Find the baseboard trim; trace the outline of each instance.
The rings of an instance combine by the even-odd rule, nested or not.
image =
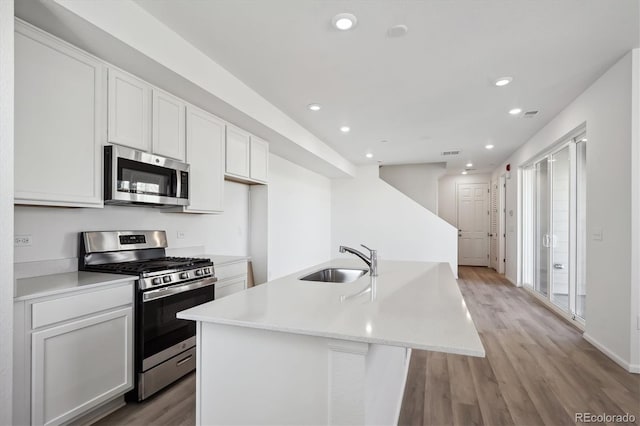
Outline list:
[[[631,364],[623,359],[591,336],[586,333],[583,333],[583,338],[592,345],[603,353],[617,364],[626,370],[632,373],[640,374],[640,365],[635,364]]]
[[[82,426],[91,425],[111,414],[126,405],[123,394],[122,395],[112,400],[106,402],[100,405],[89,412],[82,415],[69,423],[69,426]]]
[[[501,275],[503,275],[506,280],[514,286],[517,287],[522,287],[522,284],[518,283],[510,278],[510,277],[505,274],[507,273],[501,273]]]

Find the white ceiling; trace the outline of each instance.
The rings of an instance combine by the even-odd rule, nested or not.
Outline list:
[[[379,161],[390,164],[444,161],[439,152],[460,148],[462,155],[448,162],[450,172],[459,172],[469,160],[478,169],[490,169],[514,151],[630,49],[639,46],[638,0],[537,0],[447,1],[359,0],[139,0],[137,3],[355,164]],[[342,33],[330,26],[331,18],[342,11],[355,14],[359,20],[356,29]],[[534,119],[516,118],[506,112],[513,107],[541,111]],[[410,30],[404,38],[387,38],[387,29],[394,24],[406,24]],[[504,75],[514,76],[512,85],[496,88],[492,81]],[[314,101],[324,106],[320,112],[311,112],[305,107]],[[343,135],[338,127],[349,124],[352,132]],[[491,152],[483,148],[488,142],[496,146]],[[371,161],[364,156],[369,150],[375,155]]]

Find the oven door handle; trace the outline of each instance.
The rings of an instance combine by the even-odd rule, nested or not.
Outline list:
[[[142,298],[144,303],[161,298],[167,297],[179,293],[214,285],[217,280],[217,277],[209,277],[193,282],[165,287],[150,291],[144,292]]]

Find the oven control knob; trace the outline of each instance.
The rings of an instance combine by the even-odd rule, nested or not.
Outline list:
[[[163,279],[164,283],[168,283],[172,281],[172,280],[171,276],[164,276]]]
[[[204,270],[205,274],[211,274],[211,269],[209,268],[205,268]]]
[[[184,272],[180,274],[180,279],[186,279],[190,278],[189,274],[188,272]]]
[[[162,279],[159,277],[155,278],[153,278],[152,283],[154,285],[158,285],[162,283]]]
[[[203,274],[203,270],[196,270],[195,273],[196,276],[202,276]]]

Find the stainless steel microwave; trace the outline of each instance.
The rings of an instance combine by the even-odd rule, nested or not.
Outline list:
[[[161,207],[182,206],[189,205],[189,165],[175,160],[132,149],[115,145],[104,146],[104,204],[133,205],[149,205]]]

